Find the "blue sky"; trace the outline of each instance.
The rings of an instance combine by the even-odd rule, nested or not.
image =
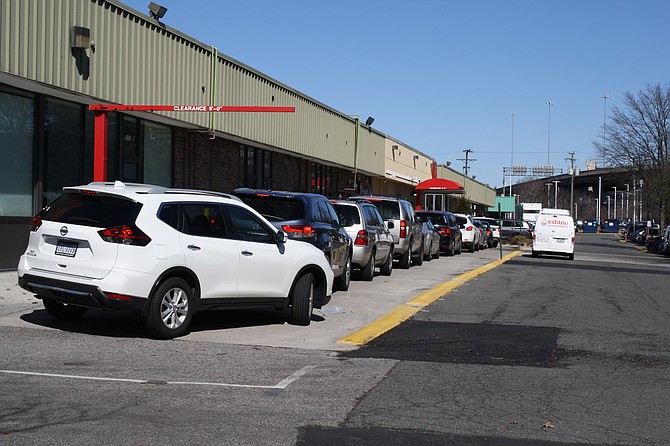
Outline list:
[[[664,0],[332,0],[164,0],[155,2],[169,8],[163,22],[301,92],[344,113],[375,117],[373,127],[442,162],[451,161],[451,167],[462,172],[464,149],[472,149],[469,175],[496,188],[502,185],[502,168],[513,163],[530,167],[547,164],[548,156],[555,167],[568,169],[567,153],[574,150],[578,168],[584,168],[587,159],[597,159],[591,142],[601,138],[605,107],[621,106],[624,91],[637,92],[652,84],[670,85],[670,1]],[[124,0],[126,4],[146,14],[149,0]],[[548,101],[553,101],[550,119]],[[512,133],[512,112],[516,113]]]

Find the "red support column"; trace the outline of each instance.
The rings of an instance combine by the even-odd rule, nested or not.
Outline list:
[[[94,159],[93,180],[99,182],[106,181],[107,177],[108,135],[108,119],[106,111],[95,111],[94,130]]]

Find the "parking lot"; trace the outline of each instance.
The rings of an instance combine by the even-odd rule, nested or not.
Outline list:
[[[203,312],[196,315],[191,332],[181,339],[191,341],[323,350],[351,350],[357,347],[356,340],[352,341],[349,336],[373,324],[372,333],[384,329],[374,321],[390,314],[391,322],[420,311],[426,300],[435,299],[448,290],[463,284],[468,279],[459,276],[472,272],[469,277],[487,269],[487,265],[500,263],[501,251],[497,248],[447,257],[441,257],[406,270],[395,268],[391,276],[386,277],[376,273],[372,282],[356,280],[355,274],[348,291],[334,293],[331,302],[320,310],[315,310],[311,324],[307,327],[296,326],[285,323],[284,318],[272,309],[247,311],[236,310]],[[145,336],[142,320],[132,314],[121,312],[90,311],[80,320],[69,322],[57,321],[45,312],[40,301],[16,285],[16,272],[0,272],[0,325],[9,326],[54,329],[105,335],[141,337]],[[517,247],[503,246],[503,257],[513,253]],[[423,297],[424,302],[410,302],[418,296]],[[425,292],[441,286],[432,294]]]

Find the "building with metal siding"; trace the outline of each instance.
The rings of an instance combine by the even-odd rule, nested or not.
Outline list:
[[[0,144],[13,149],[0,149],[0,190],[0,268],[13,268],[26,242],[30,216],[50,202],[63,185],[92,181],[93,137],[93,115],[86,106],[94,103],[172,105],[233,105],[294,106],[296,113],[239,113],[109,112],[107,177],[127,181],[150,181],[171,186],[227,190],[244,185],[316,192],[334,196],[347,196],[369,187],[372,192],[411,197],[414,184],[430,176],[430,157],[404,144],[404,158],[391,162],[388,153],[393,140],[352,116],[339,112],[185,34],[115,0],[0,0],[0,115],[16,121],[20,109],[27,114],[21,129],[0,129]],[[90,48],[73,48],[73,27],[80,27],[90,34]]]

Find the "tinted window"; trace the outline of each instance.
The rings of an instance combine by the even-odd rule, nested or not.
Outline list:
[[[465,224],[469,223],[466,217],[456,216],[455,216],[457,224],[460,226],[458,227],[464,228]]]
[[[159,211],[158,217],[159,219],[175,229],[179,228],[178,227],[178,204],[167,204],[163,205]]]
[[[378,209],[381,215],[384,220],[396,220],[400,219],[400,207],[398,202],[392,201],[375,201],[377,202],[372,202]]]
[[[317,221],[328,224],[340,224],[335,211],[330,203],[326,201],[319,201],[315,203],[315,207],[314,220]]]
[[[142,205],[125,199],[113,197],[92,195],[84,195],[76,193],[66,193],[57,198],[42,214],[42,219],[63,223],[68,223],[86,226],[107,228],[133,224],[136,217]]]
[[[188,203],[181,206],[183,217],[183,232],[190,235],[209,237],[222,238],[226,236],[225,225],[219,204],[213,203]]]
[[[305,218],[305,211],[304,204],[301,200],[290,198],[267,196],[252,196],[241,194],[240,197],[243,201],[270,221],[279,221],[302,220]]]
[[[232,226],[232,235],[235,239],[253,242],[275,244],[275,232],[271,230],[254,215],[247,210],[238,206],[226,206],[225,208],[230,218]]]
[[[351,226],[355,224],[359,224],[361,223],[359,214],[357,206],[341,205],[335,204],[334,206],[339,215],[341,221],[347,220],[347,226]]]
[[[381,226],[382,224],[381,219],[378,212],[376,208],[372,206],[363,206],[363,210],[366,221],[368,226]]]

